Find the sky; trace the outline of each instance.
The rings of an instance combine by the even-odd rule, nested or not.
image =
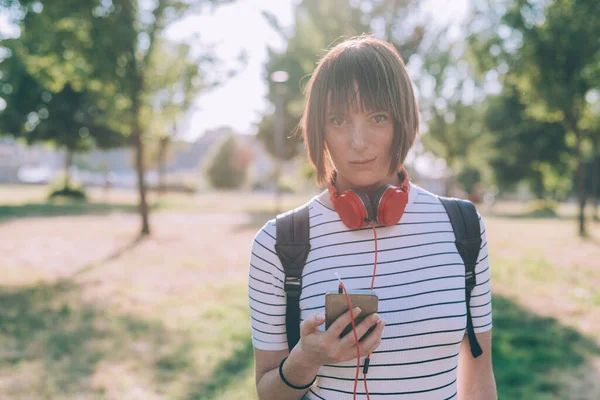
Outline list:
[[[293,13],[295,0],[239,0],[229,5],[221,6],[214,11],[200,15],[191,15],[169,26],[164,34],[168,39],[188,41],[199,51],[206,45],[214,46],[216,54],[226,66],[236,66],[235,57],[243,50],[248,55],[247,64],[241,72],[218,87],[204,93],[200,93],[182,125],[181,139],[193,141],[209,130],[229,125],[234,131],[244,134],[253,134],[256,130],[255,125],[260,121],[262,113],[272,108],[266,99],[266,83],[264,77],[264,65],[267,60],[267,46],[279,50],[285,49],[285,41],[270,27],[261,14],[261,10],[267,10],[275,15],[282,26],[287,27],[293,25]],[[465,14],[469,0],[425,0],[421,9],[433,22],[442,24],[453,23],[458,27],[460,20]],[[15,32],[4,15],[0,15],[0,33]]]
[[[293,0],[239,0],[231,5],[220,6],[214,13],[188,17],[172,25],[165,33],[167,38],[175,40],[185,40],[195,33],[199,34],[199,42],[214,44],[217,56],[227,65],[235,66],[235,57],[241,50],[245,51],[248,57],[247,64],[240,73],[223,84],[207,93],[200,94],[195,103],[183,135],[188,140],[192,140],[208,130],[230,125],[237,133],[255,134],[254,124],[260,120],[262,114],[269,106],[265,100],[267,87],[263,77],[263,72],[267,57],[267,46],[281,50],[285,49],[285,43],[281,38],[267,23],[261,14],[261,10],[267,10],[276,15],[281,25],[290,26],[293,21]]]

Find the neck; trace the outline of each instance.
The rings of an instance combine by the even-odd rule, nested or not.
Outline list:
[[[371,185],[367,186],[358,186],[354,185],[348,180],[338,174],[335,185],[339,194],[349,189],[358,189],[362,191],[371,197],[382,186],[386,184],[390,184],[396,186],[401,186],[402,184],[398,176],[398,172],[394,172],[394,173],[384,177],[380,180]]]

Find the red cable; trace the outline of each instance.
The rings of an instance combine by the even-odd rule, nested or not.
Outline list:
[[[373,290],[374,286],[374,280],[376,275],[377,259],[378,250],[377,241],[377,236],[375,227],[373,223],[369,221],[369,223],[373,229],[374,237],[375,253],[374,258],[375,256],[374,265],[373,275],[372,277],[371,290]]]
[[[360,353],[358,335],[357,337],[355,322],[353,312],[350,313],[353,333],[354,335],[357,352],[357,366],[355,378],[354,388],[353,395],[353,399],[356,400],[356,394],[358,381],[358,377],[360,369]],[[369,221],[369,223],[373,229],[374,234],[375,248],[375,256],[374,267],[371,286],[372,291],[374,287],[374,281],[376,273],[377,259],[378,248],[377,247],[377,236],[375,227],[373,223]],[[342,288],[345,294],[349,310],[353,310],[352,309],[350,298],[344,284],[340,282],[339,288]],[[368,400],[370,400],[367,384],[366,374],[367,373],[363,374],[364,379],[364,383],[366,395]],[[370,358],[370,354],[367,354],[366,360]]]
[[[340,287],[343,288],[346,298],[349,310],[351,310],[350,317],[351,315],[351,320],[352,328],[355,340],[357,352],[357,366],[354,387],[354,400],[356,400],[356,394],[357,388],[358,378],[360,367],[360,354],[359,343],[356,331],[354,316],[352,311],[352,307],[349,295],[343,283],[340,283]]]
[[[371,286],[371,290],[375,289],[374,288],[374,280],[376,275],[377,259],[378,254],[377,235],[375,225],[371,222],[369,222],[373,230],[374,238],[375,253],[374,254],[374,267]],[[370,398],[368,390],[367,381],[366,377],[367,373],[363,374],[365,390],[367,398],[368,399],[370,400]],[[370,360],[370,355],[372,354],[368,354],[366,358],[366,359]]]

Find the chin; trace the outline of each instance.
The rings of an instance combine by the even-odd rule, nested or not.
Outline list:
[[[350,171],[346,176],[348,181],[352,184],[353,187],[370,187],[377,184],[383,179],[385,179],[387,171],[383,172],[375,171]]]

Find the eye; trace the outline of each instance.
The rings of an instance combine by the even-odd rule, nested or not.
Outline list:
[[[388,119],[387,115],[383,114],[377,114],[372,117],[375,122],[378,123],[386,121]]]
[[[334,117],[330,117],[330,122],[335,125],[337,126],[341,126],[344,122],[345,121],[344,117],[340,116],[332,116]]]

